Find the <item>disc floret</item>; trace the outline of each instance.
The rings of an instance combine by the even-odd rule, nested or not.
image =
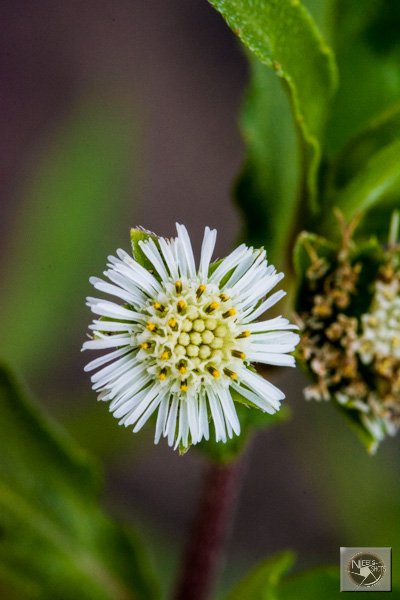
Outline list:
[[[172,385],[174,390],[185,393],[190,389],[195,392],[206,383],[212,384],[215,379],[237,380],[237,368],[242,366],[246,359],[246,349],[248,345],[248,336],[244,335],[238,320],[237,311],[229,295],[221,292],[216,284],[188,280],[165,283],[156,298],[149,299],[142,313],[146,319],[145,324],[136,326],[132,336],[132,342],[139,347],[137,358],[146,365],[148,371],[156,376],[167,385]]]

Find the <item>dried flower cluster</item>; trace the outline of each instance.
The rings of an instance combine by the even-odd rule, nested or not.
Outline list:
[[[365,270],[372,266],[365,265],[363,253],[357,252],[351,241],[354,225],[346,226],[342,223],[342,241],[339,249],[322,252],[310,242],[304,244],[309,258],[309,265],[305,273],[303,296],[303,309],[299,307],[299,322],[302,332],[299,357],[311,372],[314,383],[305,389],[305,399],[322,400],[334,400],[351,415],[372,439],[369,449],[374,449],[387,434],[394,435],[400,426],[400,271],[398,261],[398,247],[381,253],[380,265],[373,270],[374,278],[372,282]]]

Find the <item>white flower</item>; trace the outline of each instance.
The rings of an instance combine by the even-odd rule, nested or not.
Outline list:
[[[98,370],[91,378],[93,389],[99,393],[99,399],[110,402],[110,409],[122,425],[131,426],[136,433],[157,409],[155,444],[164,435],[170,445],[187,447],[209,437],[209,420],[213,422],[216,440],[221,441],[240,433],[240,426],[231,392],[238,392],[251,405],[271,414],[278,410],[284,395],[279,389],[249,368],[251,361],[273,365],[294,366],[294,358],[287,354],[293,351],[300,337],[289,330],[297,328],[281,316],[262,322],[254,321],[284,296],[285,292],[279,291],[265,298],[284,276],[267,263],[265,251],[252,249],[242,244],[221,261],[211,264],[216,238],[216,230],[205,229],[199,268],[196,269],[191,243],[185,226],[177,225],[177,237],[169,240],[150,237],[138,244],[153,268],[150,272],[121,249],[117,251],[118,258],[110,256],[108,267],[104,274],[111,283],[95,278],[89,279],[96,289],[122,300],[123,305],[107,300],[88,298],[88,304],[94,314],[102,317],[89,325],[95,337],[83,344],[83,349],[113,350],[86,365],[86,371]]]
[[[358,346],[361,359],[364,364],[369,364],[375,359],[390,358],[400,360],[400,281],[396,278],[389,283],[379,282],[376,283],[375,292],[370,312],[361,316],[362,326],[362,334],[359,339]]]

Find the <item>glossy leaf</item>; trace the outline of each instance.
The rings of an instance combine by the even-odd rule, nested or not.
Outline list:
[[[390,211],[387,210],[387,206],[398,206],[400,198],[400,138],[396,140],[379,150],[369,158],[364,165],[343,189],[337,191],[330,200],[330,206],[339,208],[348,221],[358,212],[366,212],[377,206],[383,211],[381,203],[386,203],[385,213],[388,221],[387,228],[389,227]],[[329,228],[332,217],[328,210],[325,222],[325,232]]]
[[[332,167],[332,172],[330,176],[330,183],[332,188],[337,189],[343,188],[359,171],[363,169],[371,157],[382,149],[400,138],[400,102],[385,110],[369,122],[366,127],[350,140],[335,160]]]
[[[360,11],[360,0],[334,0],[332,4],[330,37],[336,54],[340,75],[340,85],[332,109],[332,118],[328,127],[327,144],[331,152],[336,152],[346,144],[348,140],[367,124],[369,120],[398,100],[400,95],[400,39],[398,35],[398,26],[400,15],[400,6],[397,0],[364,0]]]
[[[353,138],[339,154],[333,164],[328,178],[330,201],[327,207],[328,214],[325,220],[330,220],[330,211],[333,204],[340,206],[345,213],[349,216],[358,210],[366,211],[358,231],[366,236],[373,235],[379,236],[381,242],[387,241],[390,214],[393,209],[400,205],[400,192],[398,158],[400,133],[400,104],[396,104],[375,118],[357,135]]]
[[[51,423],[27,399],[14,380],[5,370],[0,369],[0,415],[2,426],[0,473],[0,577],[19,590],[23,599],[39,598],[43,600],[133,600],[157,598],[153,580],[146,561],[143,548],[134,535],[113,523],[103,512],[99,504],[99,480],[97,471],[88,457],[70,438]]]
[[[292,103],[295,120],[303,143],[305,180],[311,206],[316,209],[317,177],[321,154],[321,140],[329,107],[336,85],[336,68],[332,52],[324,40],[310,15],[298,0],[210,0],[211,4],[221,13],[231,28],[241,40],[264,64],[273,69],[286,85]]]
[[[296,223],[297,206],[300,199],[297,193],[298,167],[298,147],[288,100],[274,73],[268,70],[259,60],[248,53],[249,64],[251,71],[250,82],[243,105],[241,117],[241,127],[246,146],[246,160],[242,171],[236,184],[236,199],[242,211],[244,225],[243,238],[255,247],[264,245],[268,250],[268,258],[279,268],[285,269],[291,232]]]

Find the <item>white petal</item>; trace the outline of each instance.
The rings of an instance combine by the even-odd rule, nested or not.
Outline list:
[[[229,422],[234,432],[238,435],[240,434],[240,425],[235,406],[229,391],[223,388],[221,389],[215,390],[219,397],[220,401],[225,417],[226,422]]]
[[[196,396],[188,394],[187,401],[186,399],[187,404],[187,408],[188,420],[189,428],[193,444],[196,444],[199,440],[199,417],[198,402]]]
[[[249,289],[252,289],[252,292],[245,297],[240,304],[240,306],[243,311],[251,304],[255,305],[261,299],[269,293],[272,288],[276,286],[279,281],[284,277],[284,273],[278,273],[272,276],[269,276],[261,280],[257,284],[257,281],[249,284]]]
[[[170,396],[168,393],[163,399],[160,405],[157,417],[154,441],[156,445],[158,443],[165,428],[167,420],[170,401]]]
[[[133,324],[124,322],[112,321],[98,320],[94,320],[92,324],[89,325],[89,329],[96,331],[103,332],[131,332]]]
[[[255,320],[257,318],[265,312],[287,294],[284,290],[279,290],[267,299],[257,308],[253,312],[250,309],[242,319],[242,322],[245,323]]]
[[[199,272],[200,277],[204,279],[208,277],[208,272],[211,259],[215,247],[217,232],[214,228],[212,231],[209,227],[206,227],[205,230],[201,250],[201,254]]]
[[[139,263],[128,264],[118,261],[113,263],[112,268],[142,289],[147,295],[152,296],[160,291],[161,287],[159,283],[152,274],[140,265]]]
[[[270,400],[265,398],[258,393],[250,390],[233,382],[231,385],[234,389],[248,400],[260,408],[261,410],[270,414],[274,414],[280,406],[277,407],[270,402]]]
[[[261,352],[251,352],[246,356],[249,360],[260,363],[278,366],[286,366],[295,367],[295,360],[293,356],[286,354],[275,353]]]
[[[169,276],[157,247],[154,241],[150,239],[145,241],[139,241],[139,245],[142,251],[152,264],[163,281],[168,280]]]
[[[164,434],[168,436],[168,444],[170,447],[173,446],[175,438],[178,407],[179,401],[179,396],[174,396],[173,400],[170,407],[168,418]]]
[[[154,412],[162,401],[164,397],[163,393],[159,393],[154,400],[150,403],[148,407],[137,422],[133,429],[135,433],[139,431]]]
[[[170,242],[169,242],[163,238],[159,238],[159,243],[161,251],[168,268],[173,279],[177,280],[179,277],[178,267],[173,251],[172,251]]]
[[[108,375],[111,373],[116,372],[124,365],[128,364],[131,369],[131,366],[136,364],[135,354],[131,351],[112,363],[104,367],[95,373],[91,377],[91,381],[94,382],[99,381],[103,377]]]
[[[201,393],[199,400],[199,442],[203,437],[207,440],[209,440],[209,428],[208,415],[206,399],[205,395]]]
[[[178,240],[187,266],[187,274],[191,277],[195,277],[196,271],[194,257],[192,248],[189,236],[185,226],[176,223],[176,227],[178,236]]]
[[[132,350],[127,348],[122,348],[95,359],[88,363],[84,368],[84,372],[89,372],[97,368],[102,365],[128,353],[132,353]]]
[[[92,374],[91,380],[93,385],[93,389],[99,389],[106,386],[110,384],[116,379],[120,377],[127,371],[131,372],[133,371],[135,376],[137,371],[143,370],[140,365],[136,366],[136,359],[130,359],[123,361],[122,360],[112,364],[93,375]]]
[[[130,346],[131,344],[131,336],[129,335],[120,336],[116,335],[108,335],[103,338],[89,340],[84,343],[82,347],[84,350],[89,349],[104,349],[113,347]]]
[[[225,258],[221,262],[212,274],[209,279],[210,282],[215,283],[219,283],[224,276],[231,270],[238,265],[245,256],[252,252],[244,243],[238,247]]]
[[[136,284],[136,283],[126,277],[122,274],[118,272],[111,268],[111,269],[104,271],[104,275],[112,282],[128,292],[135,298],[135,304],[140,306],[146,301],[147,297],[143,292]]]
[[[253,333],[260,332],[267,332],[276,330],[295,329],[299,328],[295,325],[291,324],[285,317],[280,316],[275,318],[259,322],[253,323],[246,325],[246,329]]]
[[[120,400],[125,394],[129,394],[133,397],[137,393],[152,380],[152,376],[145,371],[138,371],[135,373],[129,371],[119,378],[117,382],[112,384],[112,386],[107,386],[109,389],[109,399],[113,401],[115,400],[115,407],[118,405],[117,396]]]
[[[253,261],[251,266],[245,270],[241,269],[241,264],[237,268],[227,284],[233,293],[241,294],[247,291],[251,281],[256,280],[268,275],[269,272],[265,258],[265,252],[253,251],[252,257]],[[241,273],[240,277],[238,277],[239,273]],[[238,270],[238,274],[235,274]],[[234,281],[236,283],[230,283]]]
[[[219,401],[211,387],[207,391],[212,417],[214,423],[216,438],[217,442],[221,440],[226,443],[226,434],[225,423]]]
[[[248,344],[251,351],[292,352],[300,340],[300,337],[296,334],[290,331],[273,331],[259,334],[253,334],[248,341]],[[285,350],[281,348],[273,350],[272,346],[283,346],[283,345],[289,348]]]
[[[284,399],[285,397],[284,393],[269,381],[257,374],[242,366],[238,371],[239,378],[249,387],[263,397],[265,397],[278,409],[280,405],[280,401]]]
[[[130,391],[117,399],[117,397],[110,405],[110,410],[116,418],[120,418],[130,414],[135,407],[139,405],[141,401],[148,393],[150,386],[149,386],[139,391],[133,395]],[[120,425],[124,423],[123,417],[119,422]]]
[[[160,387],[157,382],[148,388],[145,388],[146,392],[145,396],[141,400],[140,402],[136,403],[132,410],[119,422],[126,426],[133,425],[142,415],[153,401],[158,395],[160,390]]]
[[[102,316],[119,319],[133,321],[145,322],[145,317],[141,314],[112,302],[88,297],[87,299],[87,303],[90,307],[93,313]]]
[[[89,281],[96,289],[103,292],[119,298],[123,300],[129,304],[138,304],[135,296],[129,292],[109,283],[105,282],[99,278],[95,277],[90,277]]]
[[[255,261],[264,260],[266,255],[265,251],[260,252],[256,250],[249,248],[249,251],[247,255],[238,265],[234,271],[225,285],[223,289],[232,289],[238,281],[242,278],[245,273],[247,273],[255,262]]]
[[[187,403],[181,399],[179,409],[179,426],[178,433],[174,448],[175,450],[179,445],[181,441],[186,448],[188,441],[188,434],[189,430],[188,426]]]

